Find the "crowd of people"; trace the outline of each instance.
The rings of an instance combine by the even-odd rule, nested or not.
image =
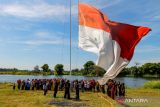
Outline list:
[[[66,79],[60,78],[56,78],[52,79],[35,79],[29,80],[31,79],[23,80],[20,79],[16,81],[18,82],[16,83],[14,83],[13,87],[14,91],[17,83],[17,87],[19,90],[43,90],[45,96],[47,94],[48,90],[54,91],[53,96],[54,97],[56,98],[57,92],[60,91],[64,91],[64,98],[70,99],[70,91],[75,92],[76,94],[76,99],[78,100],[80,99],[79,92],[79,91],[84,92],[88,91],[93,92],[101,92],[105,94],[106,94],[113,99],[115,99],[116,96],[125,96],[125,87],[124,83],[117,82],[114,80],[108,80],[108,82],[104,85],[99,85],[98,81],[94,80],[95,79],[89,80],[76,80],[70,81]]]

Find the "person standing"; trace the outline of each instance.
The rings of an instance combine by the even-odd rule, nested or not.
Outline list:
[[[78,80],[74,81],[77,82],[75,84],[76,96],[76,100],[77,100],[81,99],[79,97],[79,84]]]
[[[96,82],[93,78],[92,83],[92,88],[93,92],[95,92]]]
[[[120,94],[120,82],[118,81],[117,85],[116,89],[117,87],[117,94],[116,94],[119,98]]]
[[[54,95],[53,95],[54,97],[55,99],[58,91],[58,82],[55,78],[54,85]]]
[[[65,84],[65,89],[64,98],[70,99],[70,83],[68,79]]]
[[[31,84],[32,90],[34,90],[35,84],[34,78],[33,80],[32,78]]]
[[[30,90],[31,83],[29,79],[27,79],[27,90]]]
[[[21,79],[17,80],[18,88],[20,91],[21,84],[21,80],[19,80]]]
[[[47,83],[44,83],[43,85],[44,95],[46,95],[48,90],[48,86]]]
[[[81,80],[81,89],[83,93],[84,91],[84,82],[85,81]]]
[[[24,90],[25,86],[25,79],[24,81],[23,79],[22,84],[21,90]]]
[[[124,98],[125,94],[125,87],[124,83],[122,83],[121,88],[121,94]]]
[[[113,80],[110,79],[107,84],[108,88],[107,86],[107,94],[110,98],[111,96],[112,87],[113,83]]]
[[[72,93],[74,90],[74,81],[70,81],[70,87]]]
[[[115,82],[113,82],[111,90],[111,98],[114,99],[115,99],[116,90],[116,86]]]
[[[105,93],[105,89],[104,85],[99,86],[101,87],[101,91],[104,95]]]
[[[100,91],[99,86],[100,86],[98,81],[96,81],[96,91],[99,92]]]
[[[13,89],[14,91],[16,86],[14,82],[13,87]]]

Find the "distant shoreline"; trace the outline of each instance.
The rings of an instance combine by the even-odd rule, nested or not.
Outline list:
[[[41,76],[47,76],[54,75],[54,73],[52,72],[41,72],[27,71],[0,71],[0,75],[26,75]],[[136,77],[133,75],[126,75],[124,76],[117,76],[120,77],[126,77],[141,78],[158,78],[156,79],[160,78],[158,75],[144,75],[141,77],[142,76]],[[75,71],[72,75],[76,76],[80,76],[93,77],[98,77],[100,76],[90,75],[85,75],[75,74]],[[65,75],[69,75],[69,73],[70,72],[66,71],[62,73],[64,74],[61,76]]]

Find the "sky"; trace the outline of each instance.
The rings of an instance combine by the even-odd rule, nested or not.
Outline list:
[[[70,42],[70,21],[69,0],[0,0],[0,68],[11,68],[26,69],[31,70],[35,65],[41,66],[46,63],[50,66],[50,69],[54,69],[55,64],[64,64],[64,69],[68,70],[70,60],[69,56]],[[152,30],[148,35],[143,38],[137,46],[133,58],[128,66],[134,66],[136,62],[139,62],[141,65],[148,62],[160,62],[160,5],[159,7],[160,1],[158,0],[80,0],[81,3],[86,3],[94,6],[99,9],[108,16],[110,20],[131,24],[139,26],[143,26],[150,27]],[[78,0],[72,0],[72,64],[72,69],[79,68],[83,68],[83,64],[88,60],[92,60],[96,62],[97,57],[95,54],[84,51],[78,48],[78,19],[77,14],[78,10],[77,8]]]

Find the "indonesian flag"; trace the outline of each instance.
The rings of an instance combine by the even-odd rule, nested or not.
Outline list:
[[[97,9],[89,5],[85,4],[79,4],[79,42],[78,44],[81,49],[91,52],[95,53],[98,55],[98,59],[96,64],[106,70],[106,72],[103,77],[98,81],[101,85],[107,83],[108,79],[112,79],[114,78],[127,66],[131,59],[133,55],[135,47],[142,37],[146,35],[151,29],[146,27],[140,26],[136,26],[117,22],[113,21],[110,21],[106,15],[105,15]]]

